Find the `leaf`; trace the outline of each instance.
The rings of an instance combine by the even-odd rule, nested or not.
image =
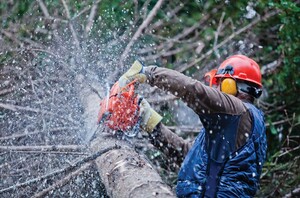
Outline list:
[[[275,127],[272,123],[270,119],[268,122],[270,127],[271,133],[271,134],[276,135],[278,134],[278,132]]]
[[[296,58],[295,56],[293,61],[296,63],[300,63],[300,56],[296,56]]]

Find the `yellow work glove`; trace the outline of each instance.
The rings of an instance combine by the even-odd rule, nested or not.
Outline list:
[[[143,65],[137,60],[136,60],[126,73],[125,73],[119,78],[118,82],[120,87],[124,87],[129,83],[134,80],[136,80],[141,83],[144,83],[147,79],[146,74],[145,76]]]
[[[154,129],[159,123],[162,119],[162,116],[158,114],[155,110],[153,110],[148,102],[144,99],[143,98],[139,105],[140,109],[141,125],[142,129],[150,133],[154,130]]]

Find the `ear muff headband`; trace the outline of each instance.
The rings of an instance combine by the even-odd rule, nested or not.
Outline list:
[[[221,91],[224,93],[236,96],[238,91],[237,89],[237,85],[236,81],[232,78],[225,78],[223,79],[222,79],[220,87]]]

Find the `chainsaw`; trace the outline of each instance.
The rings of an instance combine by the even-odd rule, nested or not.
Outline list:
[[[139,105],[142,98],[135,93],[135,89],[136,79],[128,84],[124,87],[120,87],[118,81],[113,85],[107,97],[103,99],[100,103],[100,110],[98,116],[98,124],[103,124],[113,130],[119,132],[121,132],[128,137],[132,137],[136,136],[139,131],[141,120],[139,117],[139,109],[140,111]]]

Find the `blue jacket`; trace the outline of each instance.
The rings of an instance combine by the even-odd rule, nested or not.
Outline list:
[[[251,113],[253,122],[252,131],[245,145],[236,150],[234,149],[237,128],[239,122],[240,116],[236,115],[218,114],[204,114],[199,117],[204,127],[196,139],[193,146],[187,155],[183,163],[178,176],[178,181],[176,191],[178,197],[253,197],[257,190],[263,164],[265,160],[267,146],[263,113],[252,104],[244,103]]]

